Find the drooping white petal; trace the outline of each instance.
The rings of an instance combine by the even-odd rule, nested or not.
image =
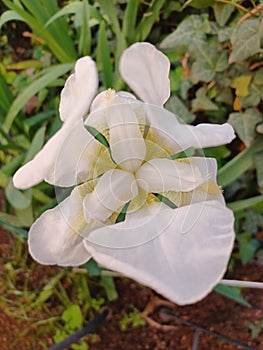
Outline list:
[[[169,78],[170,63],[167,57],[162,52],[158,50],[152,45],[148,43],[135,43],[123,52],[120,61],[120,72],[123,79],[131,88],[144,102],[156,105],[161,106],[166,102],[170,95],[170,83]]]
[[[87,112],[89,108],[91,102],[94,97],[98,87],[98,76],[95,62],[93,61],[91,57],[86,56],[81,58],[76,62],[75,67],[75,71],[67,80],[61,94],[60,107],[59,105],[60,116],[62,121],[75,122],[83,118]]]
[[[86,248],[98,263],[108,268],[121,273],[139,282],[152,288],[175,303],[182,305],[196,302],[207,295],[220,280],[225,272],[232,248],[234,239],[233,222],[233,213],[217,201],[210,201],[183,207],[175,210],[168,208],[157,211],[156,215],[137,219],[131,217],[123,222],[116,225],[101,228],[92,232],[85,244]],[[147,241],[139,246],[135,243],[149,232],[155,232],[155,238]],[[185,221],[194,220],[187,223],[188,230],[185,230]],[[123,247],[127,249],[118,249]]]
[[[112,158],[122,169],[133,172],[142,164],[146,154],[146,148],[135,113],[131,105],[126,103],[124,104],[113,105],[105,109],[107,123],[109,128],[109,140]]]
[[[213,162],[214,164],[214,159],[202,158],[190,158],[178,160],[172,160],[164,158],[158,158],[149,161],[142,165],[135,174],[136,178],[142,180],[147,186],[146,190],[153,193],[157,193],[169,191],[175,191],[179,192],[184,191],[190,191],[208,180],[210,176],[209,172],[208,163]]]
[[[61,128],[45,145],[36,155],[33,159],[20,168],[14,175],[13,180],[15,187],[22,189],[25,189],[35,185],[44,180],[52,184],[59,186],[71,186],[82,180],[87,178],[92,169],[98,149],[99,145],[87,131],[84,127],[83,122],[81,121],[74,124],[68,123],[64,123]]]
[[[82,235],[88,231],[89,227],[85,221],[82,209],[82,201],[77,189],[76,187],[68,198],[67,198],[56,207],[43,213],[35,222],[30,229],[28,241],[30,253],[35,260],[42,264],[68,266],[75,266],[83,264],[91,258],[91,256],[84,247]]]
[[[200,124],[196,126],[181,124],[176,120],[176,116],[164,109],[154,106],[144,105],[145,111],[147,116],[147,120],[150,127],[149,134],[153,133],[159,144],[167,147],[174,153],[180,152],[190,147],[201,148],[217,146],[229,143],[235,138],[234,130],[230,124],[226,123],[221,125],[215,124]]]
[[[116,169],[112,169],[104,173],[101,177],[93,192],[87,195],[84,200],[83,205],[86,218],[88,222],[92,218],[102,222],[106,221],[116,210],[123,207],[126,203],[134,198],[138,194],[138,190],[135,178],[132,174],[125,171]]]

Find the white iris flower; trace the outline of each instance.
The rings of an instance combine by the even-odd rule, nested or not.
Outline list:
[[[32,256],[40,263],[76,266],[85,263],[92,257],[101,265],[130,277],[150,287],[178,304],[194,303],[204,297],[221,279],[225,272],[234,241],[233,214],[226,206],[220,189],[216,182],[217,167],[215,159],[202,157],[183,158],[175,156],[191,147],[198,148],[215,146],[228,143],[235,137],[232,127],[228,124],[219,125],[201,124],[197,126],[184,125],[171,113],[162,107],[170,95],[169,60],[150,43],[136,43],[123,52],[120,62],[120,74],[140,100],[130,93],[108,90],[101,93],[93,100],[98,86],[98,78],[95,63],[90,57],[83,57],[77,61],[74,74],[69,77],[61,94],[60,113],[63,124],[61,128],[32,160],[19,169],[14,176],[14,183],[17,188],[26,189],[44,180],[54,185],[64,187],[76,185],[69,196],[56,207],[43,213],[29,230],[29,249]]]

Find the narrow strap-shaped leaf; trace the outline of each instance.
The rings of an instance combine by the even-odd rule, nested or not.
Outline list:
[[[227,207],[233,211],[235,212],[248,208],[257,204],[263,202],[263,195],[259,195],[257,196],[241,200],[239,200],[235,202],[227,203]]]
[[[166,0],[152,0],[152,1],[148,9],[138,26],[136,30],[135,39],[135,41],[143,41],[146,39],[159,15],[161,9],[165,1]]]
[[[79,46],[79,50],[80,54],[84,56],[90,54],[91,42],[91,31],[89,25],[90,13],[88,0],[83,0],[82,5],[82,22],[80,34]]]
[[[179,208],[170,200],[170,199],[165,196],[158,193],[154,193],[152,194],[162,202],[168,206],[169,207],[173,209]]]
[[[128,39],[129,43],[131,43],[133,38],[134,30],[136,24],[136,20],[139,4],[139,0],[132,0],[128,1],[124,14],[122,29],[124,36]]]
[[[91,126],[85,126],[85,127],[90,134],[98,141],[107,148],[111,147],[110,146],[108,141],[105,136],[101,133],[95,128]]]
[[[250,147],[241,152],[218,171],[218,175],[217,179],[219,184],[223,187],[228,185],[242,175],[246,171],[251,168],[254,164],[254,153],[258,151],[263,150],[263,137],[259,137],[251,143]]]
[[[112,75],[112,67],[110,53],[109,43],[107,38],[106,25],[105,21],[102,21],[100,24],[98,36],[97,53],[97,61],[99,68],[101,65],[103,73],[104,82],[105,88],[109,88],[113,86]]]
[[[8,113],[3,126],[3,131],[8,132],[12,125],[15,118],[19,112],[24,106],[29,99],[30,98],[37,93],[42,89],[47,86],[56,79],[70,70],[73,66],[73,64],[69,63],[55,66],[48,70],[46,74],[43,75],[39,78],[33,82],[19,94],[13,102]]]

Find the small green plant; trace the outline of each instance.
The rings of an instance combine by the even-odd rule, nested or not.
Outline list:
[[[64,323],[63,328],[57,330],[55,335],[54,338],[55,342],[58,343],[75,331],[79,329],[83,326],[83,322],[84,320],[80,307],[76,304],[72,304],[64,311],[61,317],[61,318],[63,322]],[[88,346],[84,339],[83,339],[81,340],[80,340],[79,344],[74,344],[70,347],[75,350],[87,350]]]
[[[251,334],[251,338],[254,339],[258,337],[262,331],[263,329],[263,320],[262,318],[255,322],[249,322],[245,323],[245,327],[249,329]]]
[[[129,326],[133,327],[134,328],[142,326],[146,325],[145,324],[145,322],[137,308],[133,307],[132,306],[132,311],[128,313],[125,313],[121,320],[119,322],[120,329],[123,331],[127,330]]]

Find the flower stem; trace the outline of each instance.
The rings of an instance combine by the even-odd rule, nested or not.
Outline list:
[[[220,284],[228,286],[239,287],[252,288],[263,289],[263,282],[259,282],[247,281],[234,280],[222,279],[220,282]]]

